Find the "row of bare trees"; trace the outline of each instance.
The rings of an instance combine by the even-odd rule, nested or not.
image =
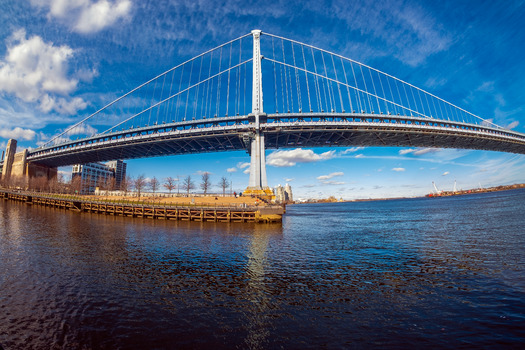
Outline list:
[[[127,176],[121,180],[120,187],[116,189],[115,178],[104,179],[100,178],[96,181],[96,186],[101,190],[109,191],[114,190],[121,190],[125,195],[133,190],[140,196],[147,189],[154,193],[160,190],[161,186],[171,194],[176,189],[178,194],[182,189],[188,196],[196,187],[195,183],[190,175],[180,180],[180,178],[166,177],[163,184],[155,177],[148,179],[143,174],[134,178]],[[35,177],[27,179],[26,177],[12,177],[0,180],[0,186],[7,188],[12,188],[44,192],[77,194],[82,193],[82,181],[79,175],[66,180],[64,175],[60,173],[55,177],[49,179],[45,177]],[[201,176],[200,188],[204,195],[208,194],[213,186],[211,180],[211,174],[205,171]],[[224,197],[231,182],[224,175],[216,185],[221,189]],[[87,178],[84,182],[91,183],[91,179]]]
[[[155,177],[148,180],[143,174],[134,179],[128,177],[123,187],[128,187],[128,184],[136,190],[138,197],[146,189],[148,189],[155,194],[160,189],[161,185],[160,181]],[[162,185],[170,194],[176,189],[179,194],[181,189],[186,192],[186,195],[189,195],[191,190],[196,188],[195,183],[190,175],[189,175],[180,181],[180,178],[166,177]],[[210,175],[208,172],[203,172],[201,176],[200,188],[202,189],[204,195],[208,194],[212,186]],[[227,188],[231,185],[229,181],[224,175],[219,181],[218,185],[222,190],[223,196],[225,196]],[[125,190],[122,187],[121,190]]]

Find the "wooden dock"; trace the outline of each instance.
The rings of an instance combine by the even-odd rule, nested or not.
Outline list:
[[[117,203],[101,201],[86,201],[77,196],[63,197],[33,193],[0,190],[0,198],[21,202],[31,205],[37,205],[80,212],[95,213],[107,215],[166,220],[172,220],[210,222],[251,222],[260,223],[281,222],[284,212],[284,208],[280,206],[245,206],[241,207],[233,206],[201,206],[164,206],[149,204],[125,203]]]

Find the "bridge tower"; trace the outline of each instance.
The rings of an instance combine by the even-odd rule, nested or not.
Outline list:
[[[261,65],[260,38],[261,30],[252,30],[253,40],[253,76],[252,99],[252,112],[249,116],[254,125],[254,133],[251,138],[250,153],[251,157],[249,185],[243,193],[247,195],[268,196],[273,196],[273,191],[268,187],[266,174],[265,147],[264,135],[260,128],[260,123],[266,120],[266,115],[263,110],[262,76]]]

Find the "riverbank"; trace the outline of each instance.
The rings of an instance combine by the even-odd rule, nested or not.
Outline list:
[[[199,221],[226,222],[254,222],[258,223],[281,222],[285,207],[260,203],[258,199],[245,197],[248,201],[241,202],[238,198],[232,198],[223,197],[221,202],[217,197],[186,197],[163,198],[159,197],[87,196],[77,196],[57,194],[46,194],[30,192],[0,190],[0,198],[21,202],[31,205],[38,205],[79,212],[97,213],[107,215],[168,220]]]

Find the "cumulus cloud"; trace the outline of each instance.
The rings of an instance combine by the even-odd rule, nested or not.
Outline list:
[[[232,173],[237,171],[237,168],[233,167],[232,168],[228,168],[227,171],[228,173]]]
[[[399,167],[395,167],[397,168],[392,168],[393,171],[398,172],[404,172],[405,170],[405,168]]]
[[[317,177],[318,180],[327,180],[337,176],[342,176],[345,174],[342,172],[333,172],[333,173],[326,175],[322,175]]]
[[[85,34],[98,32],[108,27],[113,25],[118,21],[124,19],[129,19],[132,7],[132,0],[100,0],[96,1],[88,0],[31,0],[32,5],[49,10],[47,18],[55,18],[60,20],[70,27],[74,31]]]
[[[76,126],[69,131],[68,134],[72,136],[73,135],[92,135],[97,133],[97,129],[85,123],[83,123]]]
[[[513,121],[515,122],[510,122],[512,123],[508,124],[506,128],[508,129],[512,129],[518,126],[519,125],[519,121]]]
[[[237,165],[237,166],[239,169],[243,169],[249,167],[250,165],[250,163],[248,162],[239,162]]]
[[[443,173],[442,176],[447,176],[449,173],[449,171],[447,171]]]
[[[27,39],[25,30],[21,29],[14,33],[7,43],[7,54],[4,60],[0,62],[0,90],[13,95],[25,102],[38,103],[41,111],[45,113],[55,111],[61,114],[73,114],[80,110],[86,108],[87,104],[80,98],[68,99],[68,95],[76,90],[79,80],[75,78],[68,77],[68,63],[75,51],[66,45],[56,46],[52,43],[46,43],[40,36],[33,36]],[[60,94],[62,97],[55,96]]]
[[[30,129],[23,129],[19,127],[15,127],[14,129],[0,129],[0,137],[8,139],[12,138],[15,139],[20,139],[29,141],[30,140],[34,139],[36,132]]]
[[[279,167],[290,167],[295,165],[298,163],[304,163],[313,162],[330,159],[334,157],[335,151],[329,151],[319,154],[317,154],[311,150],[297,148],[297,149],[282,151],[276,151],[267,156],[267,164],[272,166]]]

